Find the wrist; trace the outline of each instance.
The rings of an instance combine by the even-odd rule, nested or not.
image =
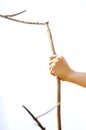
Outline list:
[[[73,70],[71,68],[65,78],[65,81],[72,82],[72,81],[75,76],[73,75],[76,75],[76,72]]]

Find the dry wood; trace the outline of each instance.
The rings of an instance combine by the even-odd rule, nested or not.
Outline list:
[[[46,25],[47,31],[49,38],[51,49],[52,54],[55,55],[56,55],[56,54],[53,41],[51,31],[49,26],[49,22],[29,22],[16,19],[10,17],[12,17],[18,15],[25,12],[27,10],[23,10],[25,11],[22,11],[18,13],[11,15],[1,15],[0,13],[0,17],[7,18],[5,19],[12,20],[13,21],[22,23],[27,24],[42,25]],[[57,78],[57,122],[58,130],[61,130],[61,108],[60,110],[61,102],[61,85],[60,80],[57,76],[56,80]],[[42,128],[42,130],[45,130],[44,126],[43,129],[42,127],[41,125],[40,122],[38,122],[37,118],[35,118],[29,110],[24,106],[23,106],[29,113],[38,124],[40,127],[41,128]]]
[[[22,11],[14,14],[8,15],[3,15],[6,17],[13,17],[21,14],[27,11],[25,10]]]
[[[28,112],[33,119],[38,125],[42,130],[46,130],[38,120],[31,112],[32,111],[30,111],[23,105],[22,107]]]
[[[9,15],[1,15],[0,13],[0,17],[7,18],[5,19],[12,20],[13,21],[22,23],[27,24],[42,25],[44,25],[48,23],[49,22],[31,22],[20,20],[9,17]],[[12,16],[12,15],[11,14],[11,16]]]
[[[58,105],[57,106],[57,122],[58,130],[61,130],[61,111],[60,107],[61,103],[61,87],[60,80],[57,76],[56,80],[57,78],[57,104],[60,104]],[[57,55],[56,54],[55,50],[52,36],[51,31],[49,25],[49,23],[46,24],[46,25],[48,36],[50,41],[51,51],[53,55]]]

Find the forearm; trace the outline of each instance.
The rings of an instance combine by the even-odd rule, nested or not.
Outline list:
[[[66,80],[68,81],[76,84],[86,88],[86,73],[80,72],[78,72],[72,71],[70,75]]]
[[[74,83],[81,86],[86,88],[86,73],[81,72],[77,72],[73,70],[72,71],[72,67],[71,69],[67,62],[64,58],[65,57],[59,56],[55,56],[57,55],[50,57],[50,64],[49,62],[50,67],[49,70],[50,68],[50,73],[55,76],[56,76],[62,80]]]

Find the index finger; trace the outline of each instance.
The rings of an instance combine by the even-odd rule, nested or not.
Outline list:
[[[51,57],[50,55],[50,60],[51,60],[57,57],[57,55],[52,55]]]
[[[52,60],[56,58],[62,58],[62,56],[56,55],[52,55],[51,57],[50,55],[50,60]]]

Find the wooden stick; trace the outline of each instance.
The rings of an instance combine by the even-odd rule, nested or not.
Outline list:
[[[55,55],[56,55],[56,54],[53,42],[51,31],[49,26],[49,22],[43,22],[45,23],[41,22],[29,22],[16,19],[10,17],[16,16],[14,15],[18,15],[26,11],[26,10],[23,11],[16,14],[10,15],[1,15],[0,13],[0,17],[7,18],[5,19],[11,20],[17,22],[24,23],[25,24],[29,24],[42,25],[46,25],[47,31],[49,37],[51,49],[52,54]],[[61,98],[61,85],[60,80],[57,76],[56,80],[57,78],[57,121],[58,125],[57,123],[58,127],[58,130],[61,130],[61,119],[60,108],[61,100],[60,102]],[[23,107],[25,108],[24,105]]]
[[[10,20],[17,22],[18,22],[26,24],[30,24],[39,25],[44,25],[48,23],[49,22],[31,22],[20,20],[9,17],[7,16],[9,15],[1,15],[0,13],[0,17]]]
[[[33,119],[38,125],[42,130],[46,130],[38,120],[27,108],[23,105],[22,106],[30,115]]]
[[[61,87],[60,80],[57,76],[56,80],[57,78],[57,104],[60,104],[58,105],[57,106],[57,122],[58,130],[61,130],[61,117],[60,110],[60,106],[61,100],[60,102],[61,97],[60,99],[61,95]],[[51,51],[53,55],[57,55],[56,54],[53,41],[51,31],[49,25],[49,23],[46,24],[46,25],[48,36],[50,41]]]

